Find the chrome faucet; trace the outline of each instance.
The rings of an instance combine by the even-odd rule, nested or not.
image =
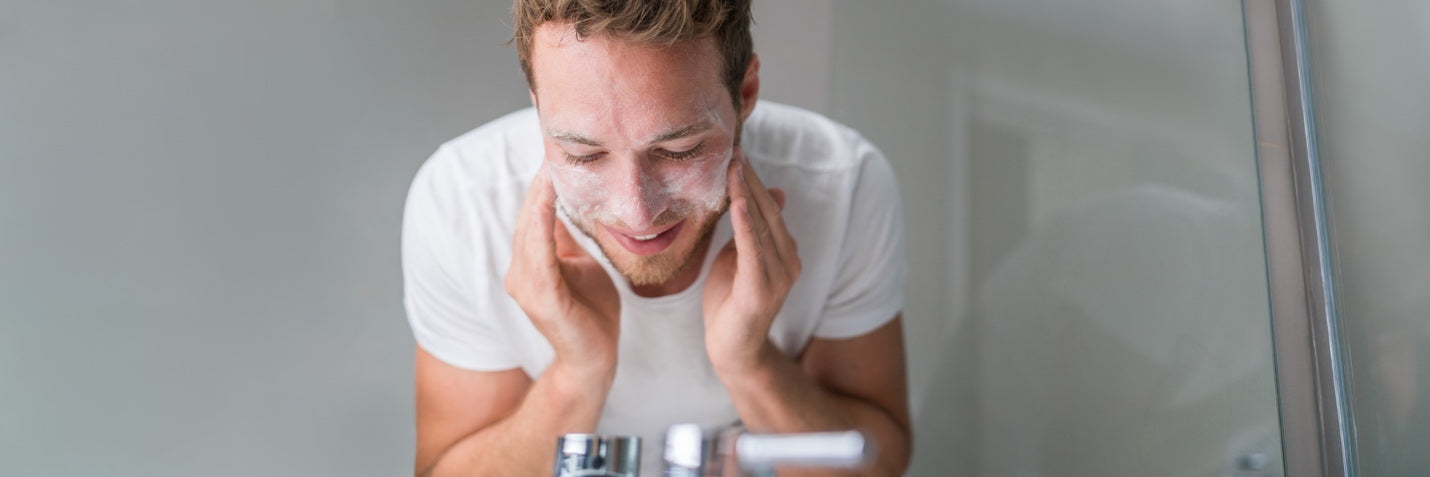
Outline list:
[[[553,477],[639,477],[639,470],[641,441],[639,437],[625,436],[603,436],[591,434],[567,434],[558,438],[553,473]]]

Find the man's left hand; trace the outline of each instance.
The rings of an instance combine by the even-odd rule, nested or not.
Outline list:
[[[767,336],[775,317],[800,274],[801,266],[796,244],[781,217],[786,195],[779,189],[767,189],[757,176],[741,149],[737,147],[727,172],[727,187],[731,202],[729,210],[735,238],[719,252],[709,273],[703,299],[706,349],[717,370],[736,371],[758,365],[761,359],[773,350]]]

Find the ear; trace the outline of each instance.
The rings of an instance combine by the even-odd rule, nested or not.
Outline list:
[[[537,99],[534,90],[530,89],[529,90],[529,96],[533,107],[537,106]]]
[[[758,55],[752,52],[742,82],[740,90],[742,110],[740,113],[743,120],[747,120],[754,108],[758,98],[759,84],[759,77],[758,73],[760,64]]]

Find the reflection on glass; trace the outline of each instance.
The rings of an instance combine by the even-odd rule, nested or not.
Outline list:
[[[1430,94],[1424,87],[1430,80],[1430,3],[1419,0],[1392,0],[1376,2],[1308,1],[1311,41],[1324,179],[1328,193],[1341,319],[1347,352],[1357,471],[1360,475],[1430,475],[1430,455],[1424,451],[1430,439],[1430,254],[1426,254],[1430,241],[1430,191],[1425,186],[1430,170]]]
[[[929,255],[913,262],[926,267],[949,264],[909,289],[911,305],[942,298],[941,328],[909,335],[913,347],[935,339],[944,349],[936,363],[911,363],[918,443],[911,475],[1048,476],[1141,475],[1236,476],[1281,475],[1280,439],[1245,50],[1240,2],[963,0],[938,5],[892,9],[846,1],[835,7],[830,112],[872,137],[888,154],[905,188],[911,253]]]

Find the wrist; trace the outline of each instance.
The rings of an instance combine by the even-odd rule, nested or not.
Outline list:
[[[760,344],[749,349],[737,351],[711,352],[710,356],[717,375],[724,381],[729,381],[735,378],[746,378],[754,376],[768,369],[773,361],[785,357],[768,339],[763,339]]]
[[[587,392],[605,392],[609,390],[614,380],[616,369],[616,363],[614,359],[606,360],[584,360],[576,361],[563,359],[558,356],[548,367],[546,371],[556,380],[560,382]]]

